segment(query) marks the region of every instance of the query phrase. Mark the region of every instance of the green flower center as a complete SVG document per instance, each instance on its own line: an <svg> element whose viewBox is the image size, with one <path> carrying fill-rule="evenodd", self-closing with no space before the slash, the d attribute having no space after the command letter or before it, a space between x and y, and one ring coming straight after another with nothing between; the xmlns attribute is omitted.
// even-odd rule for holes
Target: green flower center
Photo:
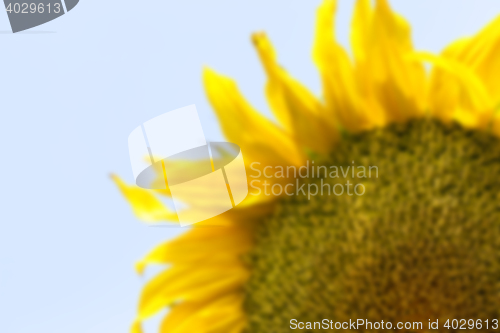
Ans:
<svg viewBox="0 0 500 333"><path fill-rule="evenodd" d="M364 184L365 195L315 195L283 196L271 217L260 223L255 234L256 247L245 259L253 273L246 287L245 309L249 319L248 333L290 332L292 318L299 322L320 322L325 319L341 322L360 319L371 321L422 322L425 332L429 320L439 319L439 331L450 331L443 327L447 319L483 319L500 319L500 140L486 133L464 129L457 125L446 126L433 120L420 120L346 137L323 165L352 166L378 166L378 177L353 178L351 172L339 178L300 179L306 183L353 184Z"/></svg>

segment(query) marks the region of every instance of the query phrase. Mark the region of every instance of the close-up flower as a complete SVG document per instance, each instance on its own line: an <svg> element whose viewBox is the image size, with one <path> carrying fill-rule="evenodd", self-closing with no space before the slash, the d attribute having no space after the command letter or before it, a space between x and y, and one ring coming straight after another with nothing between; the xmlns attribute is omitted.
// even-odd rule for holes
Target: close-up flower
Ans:
<svg viewBox="0 0 500 333"><path fill-rule="evenodd" d="M439 331L449 331L440 324L453 319L491 320L500 316L500 58L500 16L472 37L457 39L438 54L417 50L413 46L410 26L405 19L392 10L387 0L358 0L355 5L350 33L351 51L345 50L334 37L336 0L324 0L317 11L313 56L322 84L321 96L316 96L279 65L276 52L265 32L254 33L251 38L266 75L265 95L275 119L270 119L254 109L244 97L233 80L208 68L203 69L203 85L227 141L240 145L246 166L250 189L248 197L232 210L193 226L179 237L157 246L135 266L141 275L149 265L164 265L165 269L148 281L142 291L132 333L141 333L144 321L168 309L160 327L162 333L246 333L289 332L292 318L297 323L322 322L325 318L337 322L361 319L373 322L422 322L425 332L429 320L440 320ZM151 223L176 222L176 214L160 198L170 198L170 190L145 190L112 176L138 218ZM336 166L341 170L350 170L341 177L328 177L327 172L293 180L293 196L286 193L290 178L276 176L277 170L299 169L305 166L315 171L321 166ZM334 190L338 184L342 194L318 194L318 189ZM363 193L354 193L356 184L363 188ZM320 328L304 326L304 331L314 331ZM316 193L296 191L300 186ZM357 331L371 331L364 326Z"/></svg>

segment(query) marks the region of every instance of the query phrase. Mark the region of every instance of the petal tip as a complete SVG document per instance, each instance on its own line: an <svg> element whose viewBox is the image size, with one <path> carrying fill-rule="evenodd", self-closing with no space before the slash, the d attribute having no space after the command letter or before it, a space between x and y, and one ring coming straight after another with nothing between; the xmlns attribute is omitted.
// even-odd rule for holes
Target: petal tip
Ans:
<svg viewBox="0 0 500 333"><path fill-rule="evenodd" d="M143 275L144 272L146 267L146 263L144 261L140 261L135 264L135 269L138 275Z"/></svg>

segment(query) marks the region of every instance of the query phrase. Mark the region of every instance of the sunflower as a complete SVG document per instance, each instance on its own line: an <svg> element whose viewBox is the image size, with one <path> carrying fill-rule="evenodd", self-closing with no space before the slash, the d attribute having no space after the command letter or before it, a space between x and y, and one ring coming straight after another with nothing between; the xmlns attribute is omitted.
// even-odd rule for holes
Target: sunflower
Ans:
<svg viewBox="0 0 500 333"><path fill-rule="evenodd" d="M142 332L141 322L169 307L159 331L173 333L200 332L289 332L292 322L313 323L328 318L335 322L363 319L367 321L421 321L425 331L428 319L440 321L439 331L447 319L496 319L500 314L500 120L498 113L500 102L500 17L472 37L461 39L451 44L439 55L414 51L409 24L391 9L387 0L357 0L355 7L351 33L352 56L335 41L333 28L336 0L325 0L318 9L313 58L322 80L322 96L318 99L279 65L275 51L265 33L255 33L252 39L267 76L266 95L277 122L271 121L257 112L243 97L234 81L209 69L204 69L203 78L207 94L227 139L241 146L247 167L258 165L276 170L286 166L300 168L315 160L317 164L350 167L365 165L377 166L377 177L362 177L350 172L342 179L328 177L324 174L298 180L297 185L332 187L348 181L364 186L364 195L266 195L263 188L252 194L238 207L209 221L196 225L178 238L158 246L136 265L140 273L150 264L168 265L165 270L150 280L143 289L132 333ZM175 220L175 214L162 204L157 195L169 195L168 190L153 193L127 184L113 177L138 217L147 221ZM249 175L257 184L282 185L290 180L278 177L267 178L261 172ZM371 330L363 326L358 331Z"/></svg>

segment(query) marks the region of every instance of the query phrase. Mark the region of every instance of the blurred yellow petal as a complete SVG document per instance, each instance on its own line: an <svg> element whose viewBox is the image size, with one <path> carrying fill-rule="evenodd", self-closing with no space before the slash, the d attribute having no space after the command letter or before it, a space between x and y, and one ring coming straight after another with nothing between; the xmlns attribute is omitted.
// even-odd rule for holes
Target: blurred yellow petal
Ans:
<svg viewBox="0 0 500 333"><path fill-rule="evenodd" d="M151 190L147 190L136 186L130 186L126 184L116 175L112 175L112 178L117 185L124 196L131 205L135 215L140 219L147 222L170 221L177 221L177 214L171 211L155 196Z"/></svg>
<svg viewBox="0 0 500 333"><path fill-rule="evenodd" d="M435 115L445 121L456 120L469 127L485 128L490 124L495 112L500 108L500 78L497 73L500 72L500 59L498 55L500 51L500 16L472 38L462 38L449 45L442 53L440 62L449 64L446 66L437 66L432 73L429 100L430 107ZM461 78L458 82L455 77Z"/></svg>
<svg viewBox="0 0 500 333"><path fill-rule="evenodd" d="M223 132L228 141L238 144L241 148L247 165L252 162L260 162L267 165L300 165L305 157L299 150L292 138L268 119L257 112L253 108L244 98L239 91L235 82L229 78L222 76L211 70L206 68L204 71L204 83L207 95L219 119L221 126Z"/></svg>
<svg viewBox="0 0 500 333"><path fill-rule="evenodd" d="M172 241L161 244L152 251L142 260L136 266L139 273L142 273L146 265L153 264L193 264L200 261L209 259L213 261L222 262L234 261L235 256L245 253L251 248L252 242L248 228L244 228L239 226L230 226L226 227L213 227L195 228L190 230Z"/></svg>
<svg viewBox="0 0 500 333"><path fill-rule="evenodd" d="M244 332L244 330L247 326L247 322L245 317L244 317L242 318L241 318L236 322L226 331L223 333L239 333Z"/></svg>
<svg viewBox="0 0 500 333"><path fill-rule="evenodd" d="M364 87L366 95L374 94L383 108L389 121L400 122L424 115L426 106L426 87L427 81L424 66L410 57L414 51L412 46L410 26L403 18L392 11L387 0L378 0L374 9L372 8L369 0L359 0L356 5L353 19L351 41L356 62L356 73L359 86Z"/></svg>
<svg viewBox="0 0 500 333"><path fill-rule="evenodd" d="M275 51L265 33L257 33L252 36L252 39L268 77L268 81L266 87L266 92L267 98L275 115L285 128L304 149L315 150L313 151L324 153L331 149L333 143L337 140L336 130L333 117L326 114L324 108L318 100L312 95L310 91L290 76L277 62Z"/></svg>
<svg viewBox="0 0 500 333"><path fill-rule="evenodd" d="M198 301L207 300L230 291L238 289L247 279L249 275L248 271L242 265L238 258L235 256L232 262L221 264L209 259L194 268L192 265L176 265L161 273L148 282L143 290L139 306L139 319L143 320L153 315L162 309L173 304L175 301Z"/></svg>
<svg viewBox="0 0 500 333"><path fill-rule="evenodd" d="M373 15L373 9L371 4L371 0L357 0L354 10L353 19L352 19L350 35L351 43L351 47L357 62L361 63L365 63L367 61L368 55L366 46L368 37L371 32L372 27Z"/></svg>
<svg viewBox="0 0 500 333"><path fill-rule="evenodd" d="M498 74L500 70L500 15L472 38L463 39L454 43L443 52L444 57L455 60L466 66L478 76L487 88L488 92L497 103L500 103L500 78Z"/></svg>
<svg viewBox="0 0 500 333"><path fill-rule="evenodd" d="M186 215L195 221L204 220L200 225L227 225L231 223L225 211L231 203L228 196L213 195L213 188L220 188L220 178L210 177L203 178L201 182L197 176L198 182L190 182L188 186L175 188L175 202L184 206L176 212L169 210L155 194L160 194L172 198L171 189L167 183L167 189L159 190L144 189L136 186L129 186L116 176L111 176L131 205L136 215L142 220L149 222L153 222L165 220L178 222L178 213L186 220ZM198 170L206 168L207 160L176 160L166 159L163 161L167 167L168 173L167 178L172 180L176 177L168 178L172 175L184 177L189 174L188 170ZM239 209L274 199L269 197L249 195L244 201L249 201L238 206ZM157 174L151 184L152 188L161 185L166 186L163 167ZM238 188L243 189L247 186L247 179L239 177L231 180L232 189ZM206 216L214 216L207 220ZM221 158L215 157L214 162Z"/></svg>
<svg viewBox="0 0 500 333"><path fill-rule="evenodd" d="M327 109L329 114L346 129L353 132L369 129L376 125L382 125L384 122L383 114L378 104L371 99L366 98L364 99L353 74L353 66L345 50L335 41L334 32L334 16L336 9L336 0L325 0L318 10L315 41L313 54L314 60L320 72L323 86L323 92L325 99Z"/></svg>
<svg viewBox="0 0 500 333"><path fill-rule="evenodd" d="M240 332L243 327L241 324L244 320L242 305L244 296L240 293L234 293L205 303L195 303L187 302L173 307L170 314L162 323L160 332L165 333L171 333L194 332L200 333L219 332L224 333L228 332L235 327L240 327Z"/></svg>
<svg viewBox="0 0 500 333"><path fill-rule="evenodd" d="M169 158L163 159L161 157L153 156L154 161L163 161L166 170L169 170L167 175L164 170L164 168L155 168L154 171L156 171L156 177L151 184L151 188L158 189L166 186L168 188L154 191L158 193L166 196L171 197L170 189L168 184L169 174L175 174L177 175L181 173L185 170L202 170L207 163L212 163L204 159L195 160L181 159L173 159ZM166 181L165 177L165 173L168 179Z"/></svg>
<svg viewBox="0 0 500 333"><path fill-rule="evenodd" d="M143 333L142 326L140 321L136 320L132 325L130 332L133 333Z"/></svg>
<svg viewBox="0 0 500 333"><path fill-rule="evenodd" d="M161 325L160 332L166 332L170 333L179 332L190 332L186 330L186 326L191 323L196 325L195 318L196 313L206 305L206 303L194 302L184 302L171 307L168 316L165 317ZM194 332L198 332L198 330L190 330Z"/></svg>
<svg viewBox="0 0 500 333"><path fill-rule="evenodd" d="M490 123L494 104L485 86L482 81L472 70L461 63L443 56L439 57L426 53L420 53L416 56L423 60L428 61L434 66L431 77L430 90L428 98L428 104L433 115L444 122L457 121L466 127L479 128L484 128Z"/></svg>
<svg viewBox="0 0 500 333"><path fill-rule="evenodd" d="M206 327L206 333L227 333L233 331L236 327L240 327L238 333L242 332L242 328L240 324L245 320L243 315L237 311L231 306L227 306L227 307L223 309L216 314L213 314L209 317L205 317L204 321L209 324Z"/></svg>

